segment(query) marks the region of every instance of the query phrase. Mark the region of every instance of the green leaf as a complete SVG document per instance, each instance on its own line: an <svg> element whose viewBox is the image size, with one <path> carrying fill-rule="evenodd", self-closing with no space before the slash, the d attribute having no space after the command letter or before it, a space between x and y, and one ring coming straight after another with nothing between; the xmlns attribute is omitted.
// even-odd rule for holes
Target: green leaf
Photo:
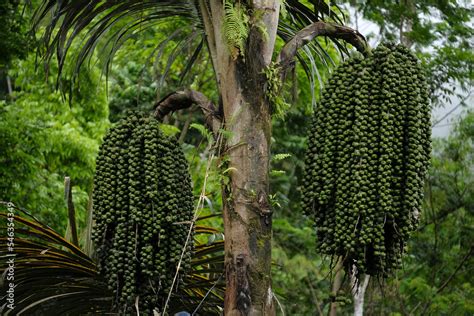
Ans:
<svg viewBox="0 0 474 316"><path fill-rule="evenodd" d="M167 136L174 136L180 133L180 129L177 127L176 126L162 123L161 125L160 123L160 130Z"/></svg>
<svg viewBox="0 0 474 316"><path fill-rule="evenodd" d="M287 158L291 157L292 155L288 153L279 153L281 154L276 154L272 156L272 161L280 161Z"/></svg>
<svg viewBox="0 0 474 316"><path fill-rule="evenodd" d="M190 123L190 128L192 128L198 130L202 136L206 137L209 143L210 143L213 141L213 137L211 133L209 131L204 125L196 123L192 123L191 125Z"/></svg>
<svg viewBox="0 0 474 316"><path fill-rule="evenodd" d="M285 174L286 172L283 170L271 170L270 173L271 176L280 176Z"/></svg>

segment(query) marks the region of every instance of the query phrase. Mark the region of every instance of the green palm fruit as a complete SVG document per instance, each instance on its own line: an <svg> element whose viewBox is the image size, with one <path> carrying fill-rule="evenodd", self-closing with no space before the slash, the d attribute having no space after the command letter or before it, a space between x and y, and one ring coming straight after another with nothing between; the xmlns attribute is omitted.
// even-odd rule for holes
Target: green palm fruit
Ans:
<svg viewBox="0 0 474 316"><path fill-rule="evenodd" d="M114 306L117 311L132 311L137 297L140 297L140 310L147 314L153 314L153 308L159 308L164 303L176 271L178 262L186 242L190 226L171 225L170 223L191 222L193 218L193 196L187 162L182 151L176 141L163 135L159 128L159 122L153 118L132 114L108 131L100 148L96 164L96 172L93 195L95 223L92 236L97 248L99 271L107 281L109 287L116 292ZM188 244L183 259L184 263L191 257L193 249ZM182 269L190 266L183 264Z"/></svg>
<svg viewBox="0 0 474 316"><path fill-rule="evenodd" d="M430 108L426 81L416 57L402 45L381 45L367 58L354 57L338 67L326 85L315 111L309 133L305 162L306 166L301 186L303 211L315 220L319 250L325 254L344 258L344 263L347 269L382 277L386 277L399 267L407 239L416 226L423 196L423 185L430 158Z"/></svg>

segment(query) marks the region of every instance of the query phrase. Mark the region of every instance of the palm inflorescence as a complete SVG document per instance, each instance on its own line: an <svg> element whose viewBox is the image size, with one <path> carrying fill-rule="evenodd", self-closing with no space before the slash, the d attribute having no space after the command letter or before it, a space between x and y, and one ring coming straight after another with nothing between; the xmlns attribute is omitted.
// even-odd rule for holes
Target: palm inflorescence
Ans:
<svg viewBox="0 0 474 316"><path fill-rule="evenodd" d="M431 127L427 86L420 66L415 56L406 48L400 45L381 45L367 58L354 57L339 67L328 82L315 113L309 137L305 173L302 190L303 206L306 213L314 218L318 242L318 250L325 254L342 258L344 265L352 272L385 277L401 266L401 260L409 235L416 227L422 201L424 180L429 162L431 149L430 137Z"/></svg>
<svg viewBox="0 0 474 316"><path fill-rule="evenodd" d="M190 267L193 241L192 233L193 207L193 197L188 167L184 155L176 141L163 135L156 119L131 114L108 132L101 147L97 161L94 195L94 214L95 224L92 238L97 246L99 271L108 281L109 288L115 292L115 306L117 310L128 313L135 308L137 298L141 313L152 313L153 309L163 307L172 285L180 261L180 277Z"/></svg>

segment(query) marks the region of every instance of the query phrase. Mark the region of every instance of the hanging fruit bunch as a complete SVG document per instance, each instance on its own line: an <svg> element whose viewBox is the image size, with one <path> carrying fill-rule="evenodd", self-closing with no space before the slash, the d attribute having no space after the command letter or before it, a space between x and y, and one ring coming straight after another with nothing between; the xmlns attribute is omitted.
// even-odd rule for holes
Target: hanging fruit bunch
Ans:
<svg viewBox="0 0 474 316"><path fill-rule="evenodd" d="M355 57L342 64L334 73L326 86L316 110L310 132L305 162L306 166L302 189L304 211L315 220L319 252L341 258L346 269L358 275L363 273L375 276L386 277L401 266L401 260L409 235L416 227L422 203L424 180L429 163L431 150L430 135L431 131L429 98L425 78L416 57L406 48L400 45L381 45L366 59Z"/></svg>
<svg viewBox="0 0 474 316"><path fill-rule="evenodd" d="M114 308L118 313L129 314L135 310L137 301L141 314L152 315L155 308L159 313L169 292L180 261L180 276L189 267L192 254L192 240L193 198L188 166L183 153L175 140L164 136L160 130L158 121L153 118L131 114L108 132L101 146L97 160L93 198L95 224L92 237L97 247L99 270L108 282L108 287L115 292Z"/></svg>

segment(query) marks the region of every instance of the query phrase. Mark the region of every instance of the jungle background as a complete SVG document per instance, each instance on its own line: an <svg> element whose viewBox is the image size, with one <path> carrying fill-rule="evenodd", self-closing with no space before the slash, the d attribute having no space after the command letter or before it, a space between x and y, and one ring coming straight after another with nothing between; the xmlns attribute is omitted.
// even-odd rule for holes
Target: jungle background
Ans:
<svg viewBox="0 0 474 316"><path fill-rule="evenodd" d="M95 161L100 142L106 131L130 110L152 111L154 103L170 92L189 86L203 92L213 100L218 101L211 65L205 62L207 51L201 50L203 38L198 35L183 44L179 30L184 26L172 19L128 39L116 53L112 62L98 51L87 67L82 67L77 81L57 80L58 65L52 64L48 71L43 67L36 37L30 32L32 15L39 1L24 2L9 0L0 3L0 197L1 201L10 201L26 209L41 221L63 234L67 234L68 220L64 192L64 176L72 177L73 197L80 231L84 231L87 218L87 207L91 194ZM419 229L412 236L402 270L395 277L385 281L372 280L366 294L365 315L474 315L474 113L472 92L473 38L473 8L470 1L417 1L415 7L409 7L412 2L357 1L335 2L345 10L346 23L356 28L365 24L370 26L360 30L373 46L384 40L399 41L401 25L409 12L413 25L407 37L427 72L431 90L433 111L433 146L432 165L426 185L426 196ZM315 60L319 75L314 92L299 65L285 87L285 100L292 105L283 118L275 118L273 123L271 200L274 208L273 286L282 308L288 315L327 314L331 300L331 285L330 262L315 251L315 236L311 221L301 214L298 186L302 171L306 137L314 102L331 71L345 58L331 45L321 38L319 42L328 52L335 63L325 64ZM196 196L202 188L209 159L214 159L211 154L212 136L205 131L203 117L197 109L176 112L165 120L162 129L178 138L188 158ZM220 190L221 174L216 162L208 173L204 214L219 214L221 209ZM352 306L350 288L346 286L336 297L341 312L350 314ZM215 217L206 223L220 229L221 221ZM74 65L66 63L64 73L72 75ZM197 60L191 68L187 67L190 55ZM74 43L73 51L79 52L80 43ZM223 237L213 234L212 240ZM440 128L447 132L436 132Z"/></svg>

